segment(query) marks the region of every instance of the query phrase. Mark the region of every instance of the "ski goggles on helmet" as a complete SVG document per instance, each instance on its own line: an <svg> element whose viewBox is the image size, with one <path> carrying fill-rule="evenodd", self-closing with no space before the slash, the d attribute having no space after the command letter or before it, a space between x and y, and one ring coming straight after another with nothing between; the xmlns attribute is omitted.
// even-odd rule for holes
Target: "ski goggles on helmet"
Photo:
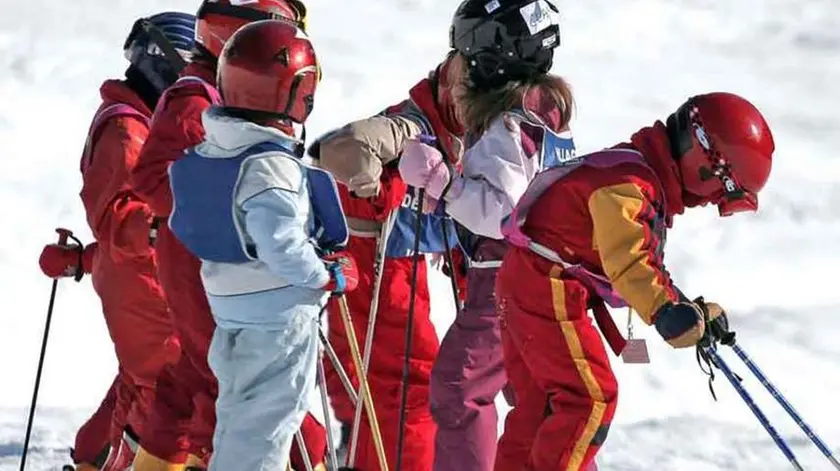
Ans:
<svg viewBox="0 0 840 471"><path fill-rule="evenodd" d="M308 19L306 6L299 0L287 0L287 4L295 12L295 19L290 19L283 15L278 13L268 12L242 6L230 4L225 4L206 0L202 2L196 15L196 19L202 19L211 14L225 16L235 18L249 22L253 22L265 20L276 20L290 22L294 24L305 33L307 32L307 21ZM322 71L320 62L317 63L317 77L319 83L322 78Z"/></svg>
<svg viewBox="0 0 840 471"><path fill-rule="evenodd" d="M704 166L700 167L700 179L704 181L718 179L722 187L722 192L712 203L718 206L720 216L725 217L742 212L755 212L758 208L758 199L756 195L746 190L738 181L732 170L731 164L725 155L717 150L711 137L706 132L699 111L696 106L692 105L688 114L692 137L695 146L699 148L708 160L709 167Z"/></svg>
<svg viewBox="0 0 840 471"><path fill-rule="evenodd" d="M123 46L123 50L128 52L134 42L142 37L148 38L145 53L152 56L162 56L172 66L176 73L181 71L188 63L182 54L164 34L164 33L147 18L141 18L135 22ZM132 57L128 57L130 61Z"/></svg>
<svg viewBox="0 0 840 471"><path fill-rule="evenodd" d="M298 0L288 0L288 4L296 15L296 19L290 19L278 13L269 12L232 4L221 3L205 0L201 5L196 15L199 20L209 14L213 14L237 18L249 22L254 22L264 20L275 20L292 21L305 32L307 25L307 10L304 4Z"/></svg>

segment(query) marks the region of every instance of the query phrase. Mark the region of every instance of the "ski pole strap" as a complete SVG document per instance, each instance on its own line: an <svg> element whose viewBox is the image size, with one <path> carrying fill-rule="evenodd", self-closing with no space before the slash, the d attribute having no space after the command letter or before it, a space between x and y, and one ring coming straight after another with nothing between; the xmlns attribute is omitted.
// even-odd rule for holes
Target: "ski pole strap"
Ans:
<svg viewBox="0 0 840 471"><path fill-rule="evenodd" d="M701 296L694 299L693 303L700 307L703 314L706 327L704 338L700 341L707 344L712 343L719 343L730 347L735 345L735 333L729 329L728 319L725 313L723 313L714 319L710 320L708 307L705 302L704 297Z"/></svg>
<svg viewBox="0 0 840 471"><path fill-rule="evenodd" d="M707 349L711 347L701 346L698 344L696 351L696 360L702 372L708 376L708 387L711 395L715 401L717 401L717 397L713 387L713 382L715 378L714 368L715 366L707 350ZM733 373L739 382L743 379Z"/></svg>
<svg viewBox="0 0 840 471"><path fill-rule="evenodd" d="M321 308L317 317L319 325L320 326L323 319L323 315L326 311L328 307L328 301L325 301Z"/></svg>
<svg viewBox="0 0 840 471"><path fill-rule="evenodd" d="M160 226L164 218L158 217L154 217L152 220L149 231L149 243L152 248L155 244L158 236Z"/></svg>
<svg viewBox="0 0 840 471"><path fill-rule="evenodd" d="M71 233L66 234L72 241L76 243L77 248L76 250L78 258L76 270L74 275L74 279L76 282L80 282L84 275L83 258L84 260L84 247L80 240Z"/></svg>
<svg viewBox="0 0 840 471"><path fill-rule="evenodd" d="M602 332L610 347L616 356L620 355L626 346L627 341L621 333L607 309L603 300L599 300L593 307L593 316L601 332Z"/></svg>

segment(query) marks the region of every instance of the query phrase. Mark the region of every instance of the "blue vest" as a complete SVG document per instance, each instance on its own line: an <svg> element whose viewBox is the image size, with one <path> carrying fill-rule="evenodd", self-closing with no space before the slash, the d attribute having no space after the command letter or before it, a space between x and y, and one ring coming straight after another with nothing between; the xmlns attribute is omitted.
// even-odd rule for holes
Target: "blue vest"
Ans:
<svg viewBox="0 0 840 471"><path fill-rule="evenodd" d="M417 197L418 193L417 188L408 186L389 237L386 257L398 258L411 256L414 250L415 236L415 226L417 218L417 207L423 203ZM457 247L458 239L453 221L445 216L441 210L434 213L421 215L421 225L419 253L440 253L445 252L443 225L446 224L449 237L449 248ZM440 205L439 210L444 206Z"/></svg>
<svg viewBox="0 0 840 471"><path fill-rule="evenodd" d="M169 221L169 227L190 252L200 259L221 263L246 263L257 259L256 247L248 243L236 207L235 196L243 165L249 158L269 152L281 152L291 156L298 155L292 142L279 142L274 141L260 143L250 147L238 156L227 158L209 158L201 156L194 148L172 164L169 171L173 198L173 208ZM325 171L300 164L305 171L314 221L310 235L321 250L337 250L345 246L349 235L334 180Z"/></svg>

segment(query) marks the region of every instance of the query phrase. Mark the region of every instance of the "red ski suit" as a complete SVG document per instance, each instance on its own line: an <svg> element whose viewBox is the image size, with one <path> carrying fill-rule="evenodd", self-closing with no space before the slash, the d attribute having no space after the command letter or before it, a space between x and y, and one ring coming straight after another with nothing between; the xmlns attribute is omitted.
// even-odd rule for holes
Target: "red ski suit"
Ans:
<svg viewBox="0 0 840 471"><path fill-rule="evenodd" d="M423 80L410 91L411 99L390 108L383 114L351 123L339 132L327 136L319 142L319 161L321 166L333 173L338 181L342 204L351 232L348 250L357 261L360 277L358 289L346 295L360 347L364 348L376 275L375 264L379 229L391 212L406 204L410 207L418 202L406 202L406 187L394 165L405 143L423 132L418 116L430 125L446 152L456 162L462 153L460 141L448 129L438 111L431 81ZM399 419L401 382L405 350L405 337L411 290L411 280L414 257L385 257L368 379L390 469L395 466ZM414 309L414 333L410 363L402 469L408 471L427 471L432 468L436 427L430 413L429 382L439 343L430 315L430 301L425 256L419 259ZM356 388L358 381L336 301L331 300L329 307L329 339ZM352 423L354 411L339 376L327 359L327 383L336 417L347 425ZM368 471L380 470L367 419L364 415L357 450L356 467ZM379 182L379 194L368 198L360 197L364 190L351 194L352 182Z"/></svg>
<svg viewBox="0 0 840 471"><path fill-rule="evenodd" d="M88 140L81 163L83 185L80 195L86 211L87 220L97 244L92 260L92 283L101 301L106 323L115 348L120 371L97 413L78 433L74 455L76 461L92 463L102 447L100 431L104 431L105 415L110 423L110 443L119 444L124 426L129 425L136 435L140 433L153 399L157 377L165 364L177 361L180 351L171 325L167 307L157 276L155 253L149 242L151 211L133 192L129 183L129 176L149 132L146 120L152 113L141 98L123 81L110 80L103 83L100 92L103 102L89 131ZM119 112L120 105L126 105L140 116Z"/></svg>
<svg viewBox="0 0 840 471"><path fill-rule="evenodd" d="M499 444L495 470L582 470L591 465L600 446L604 443L616 408L618 388L603 342L586 311L603 303L595 291L558 265L528 249L510 247L497 277L496 292L501 320L505 367L516 394L516 405L506 419L505 432ZM550 186L530 209L522 231L534 241L554 251L568 264L579 264L594 274L608 277L613 289L650 325L655 319L655 312L666 303L680 301L680 296L663 264L662 246L665 226L670 226L671 217L684 211L677 168L671 156L664 125L658 123L635 134L630 148L640 151L646 164L622 163L603 168L583 165Z"/></svg>
<svg viewBox="0 0 840 471"><path fill-rule="evenodd" d="M158 392L147 434L150 438L142 446L152 456L172 463L184 463L188 453L207 461L212 448L212 438L215 425L215 401L217 394L217 383L206 360L215 326L200 277L200 261L177 240L165 223L161 222L155 246L159 255L159 276L170 306L174 325L180 336L183 353L180 361L172 367L164 369L159 379ZM173 207L168 170L170 164L184 154L185 150L202 142L204 135L201 115L212 103L204 87L197 83L179 84L155 110L150 137L143 148L132 176L137 193L150 205L156 217L167 218ZM302 426L312 463L320 463L325 457L326 438L324 428L309 414ZM215 67L200 63L191 63L181 72L181 77L196 77L215 87ZM292 464L302 469L299 453L293 451Z"/></svg>

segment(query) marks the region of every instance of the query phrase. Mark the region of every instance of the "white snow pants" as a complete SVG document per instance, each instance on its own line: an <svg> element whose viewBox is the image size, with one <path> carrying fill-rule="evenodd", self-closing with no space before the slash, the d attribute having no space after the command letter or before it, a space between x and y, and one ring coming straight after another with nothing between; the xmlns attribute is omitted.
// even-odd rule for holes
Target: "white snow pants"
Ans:
<svg viewBox="0 0 840 471"><path fill-rule="evenodd" d="M213 451L208 471L273 471L286 469L293 440L307 412L309 393L315 388L319 342L317 318L308 313L290 314L288 324L282 330L270 331L254 329L232 329L216 328L209 351L209 364L219 383L219 392L216 404L217 422L213 439Z"/></svg>

